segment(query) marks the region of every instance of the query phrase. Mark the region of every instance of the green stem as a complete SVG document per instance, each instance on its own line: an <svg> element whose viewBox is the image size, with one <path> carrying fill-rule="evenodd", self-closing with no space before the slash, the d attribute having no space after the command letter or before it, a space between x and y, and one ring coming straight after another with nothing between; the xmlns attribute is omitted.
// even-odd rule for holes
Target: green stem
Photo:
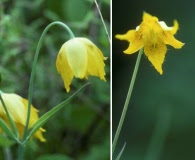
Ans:
<svg viewBox="0 0 195 160"><path fill-rule="evenodd" d="M26 141L25 140L27 136L28 127L30 118L30 114L32 101L32 97L34 82L35 73L36 65L37 63L40 50L41 47L43 42L43 38L44 38L47 32L51 27L55 25L59 25L66 29L68 31L70 38L71 39L75 37L71 30L70 29L67 25L61 22L55 21L57 22L53 22L46 27L41 36L38 43L34 59L33 64L33 65L31 73L29 89L28 98L28 107L26 123L23 136L22 141Z"/></svg>
<svg viewBox="0 0 195 160"><path fill-rule="evenodd" d="M11 126L13 132L16 138L17 136L18 138L18 132L15 124L11 116L10 115L8 110L6 106L2 97L3 92L1 90L0 93L0 100L5 111Z"/></svg>
<svg viewBox="0 0 195 160"><path fill-rule="evenodd" d="M132 78L130 84L126 99L122 113L119 123L115 136L113 141L112 148L112 152L113 154L118 140L118 138L120 134L121 130L126 114L127 108L128 110L128 105L130 100L133 88L136 77L140 62L142 53L143 53L143 48L139 50L139 52L135 66Z"/></svg>
<svg viewBox="0 0 195 160"><path fill-rule="evenodd" d="M18 160L23 160L24 152L24 144L23 143L19 143L18 152Z"/></svg>
<svg viewBox="0 0 195 160"><path fill-rule="evenodd" d="M110 44L111 42L110 41L110 37L105 23L100 9L98 4L96 0L95 1L95 3L97 8L102 22L107 36L109 41Z"/></svg>

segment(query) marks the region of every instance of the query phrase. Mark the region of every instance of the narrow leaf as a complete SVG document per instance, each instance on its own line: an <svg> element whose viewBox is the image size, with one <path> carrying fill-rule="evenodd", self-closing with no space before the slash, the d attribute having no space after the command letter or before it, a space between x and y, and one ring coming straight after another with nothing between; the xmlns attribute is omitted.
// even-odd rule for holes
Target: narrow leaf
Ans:
<svg viewBox="0 0 195 160"><path fill-rule="evenodd" d="M120 160L120 158L125 148L126 144L127 143L125 143L119 154L116 159L116 160Z"/></svg>
<svg viewBox="0 0 195 160"><path fill-rule="evenodd" d="M77 91L67 99L65 100L61 103L53 108L38 119L36 122L28 132L27 136L26 141L41 127L52 117L55 113L65 106L66 102L67 103L77 94L85 87L90 83L88 83L83 86Z"/></svg>
<svg viewBox="0 0 195 160"><path fill-rule="evenodd" d="M18 132L15 124L12 118L9 113L4 101L1 95L1 94L4 92L0 91L0 100L4 109L4 111L5 111L9 121L11 125L11 127L13 130L13 134L17 136L18 136Z"/></svg>
<svg viewBox="0 0 195 160"><path fill-rule="evenodd" d="M13 133L9 127L4 120L0 118L0 128L9 136L14 139L16 139L15 135Z"/></svg>
<svg viewBox="0 0 195 160"><path fill-rule="evenodd" d="M0 135L0 146L3 147L9 147L14 144L15 144L15 141L10 139L8 139L8 137L4 135Z"/></svg>

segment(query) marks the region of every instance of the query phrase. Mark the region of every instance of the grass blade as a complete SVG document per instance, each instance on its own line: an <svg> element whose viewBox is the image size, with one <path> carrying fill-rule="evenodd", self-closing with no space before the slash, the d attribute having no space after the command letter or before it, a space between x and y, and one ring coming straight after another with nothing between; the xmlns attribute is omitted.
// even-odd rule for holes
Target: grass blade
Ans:
<svg viewBox="0 0 195 160"><path fill-rule="evenodd" d="M119 154L116 159L116 160L120 160L120 158L125 148L126 144L127 143L125 143Z"/></svg>
<svg viewBox="0 0 195 160"><path fill-rule="evenodd" d="M77 94L85 87L90 83L88 83L83 86L77 91L67 99L65 100L61 103L53 108L38 119L38 120L32 127L28 132L28 135L25 141L26 141L41 127L52 117L55 113L64 107L66 103L67 103Z"/></svg>

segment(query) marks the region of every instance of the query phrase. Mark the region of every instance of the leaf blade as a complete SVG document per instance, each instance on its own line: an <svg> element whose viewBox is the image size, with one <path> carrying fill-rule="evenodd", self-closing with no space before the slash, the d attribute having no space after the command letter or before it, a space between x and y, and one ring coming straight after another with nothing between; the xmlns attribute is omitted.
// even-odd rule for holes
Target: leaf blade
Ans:
<svg viewBox="0 0 195 160"><path fill-rule="evenodd" d="M3 131L9 136L15 140L17 139L9 127L4 120L0 118L0 129L1 127Z"/></svg>
<svg viewBox="0 0 195 160"><path fill-rule="evenodd" d="M77 94L85 87L90 83L87 83L78 90L68 98L61 103L56 106L47 112L42 116L38 119L28 132L28 135L25 141L26 141L41 127L52 117L55 113L64 107L66 103L67 103Z"/></svg>
<svg viewBox="0 0 195 160"><path fill-rule="evenodd" d="M120 160L120 158L125 148L126 144L126 141L123 147L117 157L116 160Z"/></svg>

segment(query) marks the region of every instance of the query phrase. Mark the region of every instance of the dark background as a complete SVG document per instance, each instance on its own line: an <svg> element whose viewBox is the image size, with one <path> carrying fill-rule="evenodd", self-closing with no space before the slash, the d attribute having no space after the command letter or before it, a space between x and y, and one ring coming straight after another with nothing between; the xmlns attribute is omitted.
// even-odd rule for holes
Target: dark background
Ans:
<svg viewBox="0 0 195 160"><path fill-rule="evenodd" d="M179 23L179 29L175 37L186 45L181 49L177 50L168 45L168 49L163 67L163 76L159 74L150 63L145 55L142 56L141 62L130 103L120 137L115 151L114 158L119 152L126 141L126 147L121 159L143 160L190 160L195 159L194 149L195 141L195 54L194 50L195 38L194 2L189 0L185 1L169 0L160 1L152 0L144 1L140 0L132 1L126 0L118 1L114 0L112 3L112 28L113 38L112 59L113 65L112 72L113 81L112 90L113 136L114 136L120 117L130 82L135 63L137 57L137 53L130 55L123 54L123 51L129 46L128 42L118 40L113 37L117 34L122 34L131 29L134 29L141 23L144 10L154 16L158 17L160 21L165 21L168 26L173 26L173 19L177 19Z"/></svg>

